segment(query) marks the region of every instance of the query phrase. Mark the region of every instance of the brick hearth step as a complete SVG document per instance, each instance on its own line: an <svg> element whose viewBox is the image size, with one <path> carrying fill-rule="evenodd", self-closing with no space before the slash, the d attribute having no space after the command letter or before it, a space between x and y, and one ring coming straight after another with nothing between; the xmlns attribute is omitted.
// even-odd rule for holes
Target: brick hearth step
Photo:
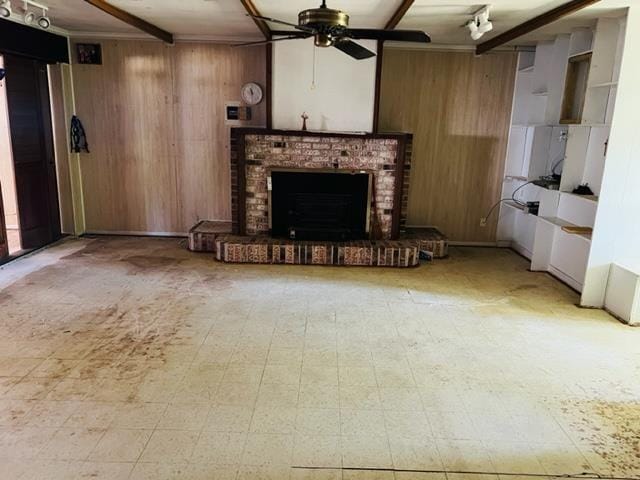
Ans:
<svg viewBox="0 0 640 480"><path fill-rule="evenodd" d="M419 243L413 240L381 241L321 242L280 240L265 236L251 236L221 235L216 238L216 259L228 263L287 264L312 265L355 266L408 267L414 267L419 265Z"/></svg>
<svg viewBox="0 0 640 480"><path fill-rule="evenodd" d="M250 263L289 263L342 265L372 265L372 263L328 263L319 259L326 258L333 260L344 258L345 246L349 261L367 262L377 261L378 256L383 258L381 266L392 266L386 260L400 256L401 249L405 249L402 259L411 258L411 253L416 247L420 251L431 252L434 258L445 258L448 254L448 238L434 228L407 228L398 241L320 242L300 242L275 239L265 236L231 236L231 222L213 221L201 221L190 230L188 246L191 251L217 253L216 244L219 238L224 237L224 245L231 244L234 254L231 258L251 258L251 260L226 260L221 256L216 257L221 261ZM278 255L287 255L282 253L289 251L289 261L280 261L281 257L277 257L275 261L269 259L273 258L274 244ZM358 260L361 256L361 249L368 249L367 260ZM263 252L266 247L268 253L256 256L255 251ZM398 266L415 266L415 261L408 264ZM262 262L258 261L254 258L267 258ZM311 254L311 261L307 261L309 250ZM249 248L253 244L258 246L255 248ZM312 254L315 250L315 262ZM305 261L294 261L297 258ZM393 248L397 253L391 253ZM302 245L305 249L303 256Z"/></svg>

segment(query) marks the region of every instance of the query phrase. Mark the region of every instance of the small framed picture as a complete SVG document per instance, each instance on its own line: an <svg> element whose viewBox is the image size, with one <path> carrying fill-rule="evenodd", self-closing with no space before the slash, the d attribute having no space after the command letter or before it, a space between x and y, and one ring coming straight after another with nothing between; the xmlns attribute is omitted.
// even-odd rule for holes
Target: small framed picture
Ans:
<svg viewBox="0 0 640 480"><path fill-rule="evenodd" d="M101 65L102 63L101 44L76 43L77 59L79 64L86 64Z"/></svg>

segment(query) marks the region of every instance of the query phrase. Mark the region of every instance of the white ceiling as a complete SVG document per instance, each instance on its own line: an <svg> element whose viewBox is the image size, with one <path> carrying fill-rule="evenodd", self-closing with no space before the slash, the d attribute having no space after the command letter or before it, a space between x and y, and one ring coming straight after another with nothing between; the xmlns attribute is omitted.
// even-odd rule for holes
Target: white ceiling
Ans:
<svg viewBox="0 0 640 480"><path fill-rule="evenodd" d="M485 5L474 0L416 0L399 25L397 29L421 29L430 34L434 43L463 45L476 43L470 38L469 31L462 27L473 14ZM480 40L484 41L549 10L568 2L568 0L488 0L487 4L491 5L491 20L495 29ZM545 27L525 37L521 37L515 44L521 44L550 38L560 33L568 33L572 28L592 25L595 19L600 16L621 14L621 8L637 0L604 0L568 17Z"/></svg>
<svg viewBox="0 0 640 480"><path fill-rule="evenodd" d="M240 0L108 0L114 5L175 34L177 38L194 38L228 40L253 40L262 38L254 22L246 16ZM438 44L470 45L474 43L463 26L473 13L484 5L473 0L415 0L414 4L407 13L397 28L424 30L431 35L433 42ZM137 30L103 12L82 0L39 0L50 7L49 15L56 26L74 33L122 34L135 35L140 34ZM537 15L565 3L569 0L489 0L491 4L491 19L494 24L494 31L486 35L483 40L490 38ZM619 15L622 8L637 0L604 0L580 12L548 26L516 42L522 44L545 39L559 33L568 33L573 27L590 25L599 16ZM351 26L382 28L402 0L328 0L329 7L343 10L349 13ZM321 0L254 0L254 4L263 15L296 23L298 10L317 7ZM12 0L14 12L20 12L22 0ZM274 24L273 28L284 28Z"/></svg>

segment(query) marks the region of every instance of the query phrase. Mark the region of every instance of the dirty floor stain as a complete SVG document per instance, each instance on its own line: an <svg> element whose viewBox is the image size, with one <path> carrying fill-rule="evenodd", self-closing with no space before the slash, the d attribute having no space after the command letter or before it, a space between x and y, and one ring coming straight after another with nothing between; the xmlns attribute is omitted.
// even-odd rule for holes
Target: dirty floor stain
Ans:
<svg viewBox="0 0 640 480"><path fill-rule="evenodd" d="M0 468L7 479L273 479L493 480L563 476L640 478L640 331L623 325L601 311L578 309L578 294L547 275L527 272L527 262L507 249L451 248L451 257L412 270L219 264L210 255L187 252L179 239L100 237L89 240L70 240L28 259L37 266L20 275L19 261L0 271L0 338Z"/></svg>

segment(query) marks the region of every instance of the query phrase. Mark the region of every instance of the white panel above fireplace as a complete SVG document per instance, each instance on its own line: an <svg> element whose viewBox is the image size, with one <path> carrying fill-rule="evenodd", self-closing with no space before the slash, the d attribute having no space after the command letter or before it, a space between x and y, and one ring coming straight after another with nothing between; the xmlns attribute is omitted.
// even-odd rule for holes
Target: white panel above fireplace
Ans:
<svg viewBox="0 0 640 480"><path fill-rule="evenodd" d="M308 114L307 127L311 130L334 131L356 131L371 132L373 120L376 61L375 57L365 60L356 60L333 48L315 48L312 39L277 42L273 44L273 102L272 106L273 118L273 128L300 130L302 123L301 115L304 111ZM376 41L357 41L363 46L376 52ZM314 49L315 53L315 88L312 89Z"/></svg>

